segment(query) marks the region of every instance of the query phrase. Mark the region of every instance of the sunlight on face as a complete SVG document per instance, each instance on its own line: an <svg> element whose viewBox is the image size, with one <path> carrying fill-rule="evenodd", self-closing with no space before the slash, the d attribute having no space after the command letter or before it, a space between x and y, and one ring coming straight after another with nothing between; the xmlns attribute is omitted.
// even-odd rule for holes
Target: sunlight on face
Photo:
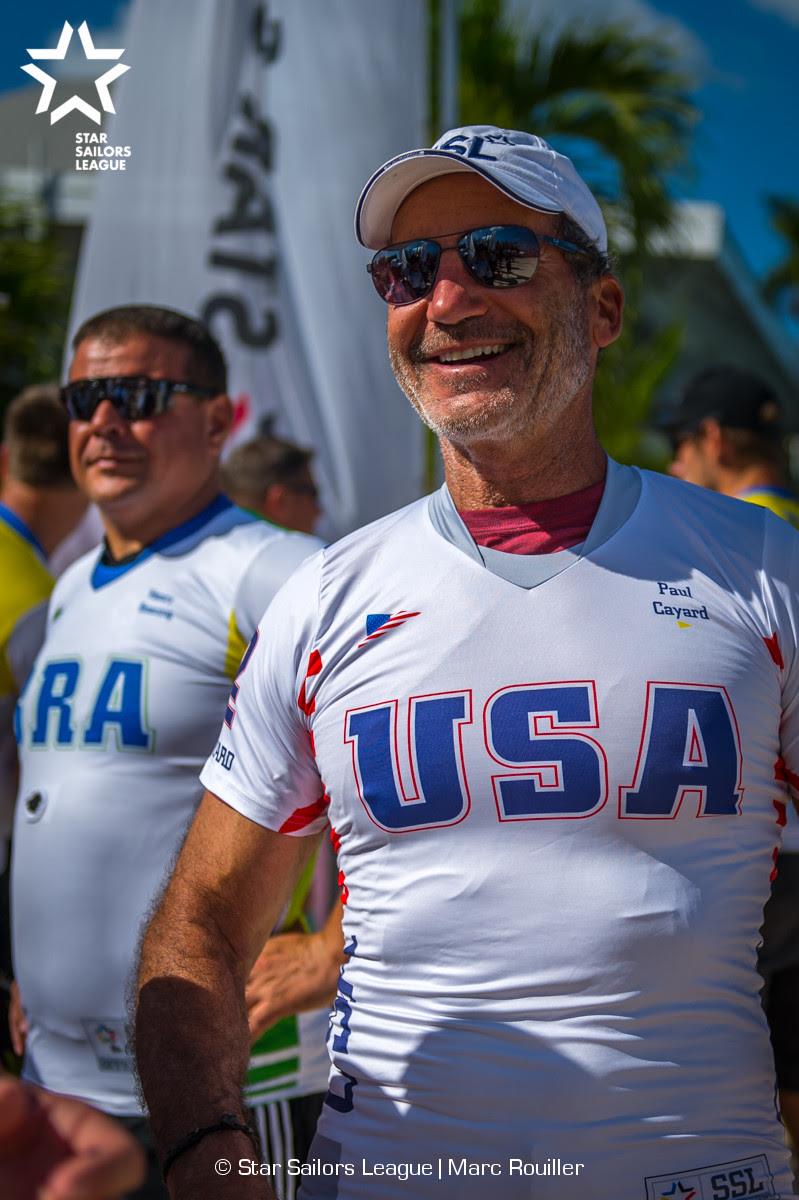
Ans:
<svg viewBox="0 0 799 1200"><path fill-rule="evenodd" d="M591 380L595 358L589 331L586 290L578 284L561 252L543 242L538 268L532 280L513 289L485 288L470 276L456 252L443 252L435 285L428 296L412 304L388 309L388 353L397 381L426 424L438 434L456 443L491 434L509 438L538 423L550 424ZM433 238L491 224L522 224L540 233L555 234L558 217L532 211L510 199L477 175L457 174L434 179L418 187L401 205L392 230L392 243L419 237ZM441 362L440 355L469 348L489 349L491 354L461 363Z"/></svg>

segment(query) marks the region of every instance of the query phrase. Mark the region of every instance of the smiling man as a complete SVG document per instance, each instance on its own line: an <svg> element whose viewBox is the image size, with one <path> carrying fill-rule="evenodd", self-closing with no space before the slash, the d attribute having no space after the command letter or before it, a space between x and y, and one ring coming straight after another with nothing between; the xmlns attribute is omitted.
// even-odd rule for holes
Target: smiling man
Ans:
<svg viewBox="0 0 799 1200"><path fill-rule="evenodd" d="M79 487L102 513L106 544L78 561L59 579L50 604L46 637L18 709L18 737L21 769L14 842L12 914L16 973L25 1016L14 1032L21 1051L24 1038L24 1076L49 1088L87 1101L123 1122L148 1146L148 1137L127 1040L125 994L141 926L202 794L196 775L213 742L240 659L270 599L298 564L321 544L311 537L276 529L235 507L220 491L219 457L232 423L224 358L204 325L180 313L150 306L131 306L100 313L79 328L63 401L68 412L71 467ZM309 1007L333 994L339 955L317 953L319 942L297 936L279 947L286 980L280 1016L291 1013L300 993ZM320 1092L326 1078L323 1017L314 1022L315 1045L301 1046L300 1022L280 1032L282 1059L293 1062L294 1090ZM269 1100L285 1083L279 1055L271 1054ZM153 1157L143 1198L166 1195ZM270 942L259 969L268 973L274 944Z"/></svg>
<svg viewBox="0 0 799 1200"><path fill-rule="evenodd" d="M773 1068L754 955L788 788L799 781L799 677L796 537L772 515L609 460L595 436L590 401L598 354L619 335L623 293L609 266L602 212L569 160L528 133L472 126L387 162L365 186L355 219L359 240L376 251L369 272L387 308L389 353L399 382L439 439L447 478L443 489L315 554L276 597L237 687L236 714L219 737L232 769L210 759L202 776L208 789L142 949L138 1027L140 1072L174 1198L264 1197L268 1185L240 1167L250 1156L245 1134L225 1124L246 1060L243 995L247 966L315 838L328 826L340 859L346 952L329 1044L334 1070L301 1195L307 1200L416 1200L541 1197L788 1196L791 1182L773 1101ZM187 1079L193 1081L191 1112L174 1110ZM227 1179L212 1178L219 1155L238 1165Z"/></svg>

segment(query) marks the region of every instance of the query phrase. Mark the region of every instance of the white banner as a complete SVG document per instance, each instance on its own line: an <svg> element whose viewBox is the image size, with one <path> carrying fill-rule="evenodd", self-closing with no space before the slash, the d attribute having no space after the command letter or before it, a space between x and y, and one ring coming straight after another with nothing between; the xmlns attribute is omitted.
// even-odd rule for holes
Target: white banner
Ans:
<svg viewBox="0 0 799 1200"><path fill-rule="evenodd" d="M425 143L427 57L425 0L180 0L135 0L122 61L131 68L112 88L117 115L104 124L109 143L131 147L124 170L99 172L93 215L83 244L70 328L103 308L124 303L164 303L207 319L225 351L238 415L237 440L256 431L260 416L275 413L274 431L316 450L316 470L331 531L341 533L407 502L421 492L423 460L421 427L389 373L385 345L385 311L364 269L368 256L355 242L351 223L360 186L386 157Z"/></svg>

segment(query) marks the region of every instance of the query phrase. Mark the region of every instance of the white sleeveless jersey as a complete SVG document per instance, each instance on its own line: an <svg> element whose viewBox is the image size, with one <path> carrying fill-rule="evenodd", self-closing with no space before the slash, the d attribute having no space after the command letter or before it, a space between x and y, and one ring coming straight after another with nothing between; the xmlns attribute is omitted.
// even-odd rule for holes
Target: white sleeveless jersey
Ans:
<svg viewBox="0 0 799 1200"><path fill-rule="evenodd" d="M433 528L428 498L358 532L309 560L279 594L237 681L238 695L202 777L208 787L247 817L286 834L306 835L330 823L342 875L347 950L329 1038L333 1074L302 1195L308 1198L555 1197L559 1200L768 1197L790 1194L782 1134L775 1110L773 1063L755 968L755 950L790 782L799 774L798 548L795 532L770 514L644 471L637 505L615 534L547 582L527 590L488 572Z"/></svg>
<svg viewBox="0 0 799 1200"><path fill-rule="evenodd" d="M130 563L104 567L96 551L75 563L57 583L51 601L46 638L20 702L17 719L21 772L14 838L13 913L16 973L30 1025L23 1073L51 1089L78 1096L113 1114L140 1113L126 1038L126 993L139 934L202 794L197 774L213 742L242 652L264 608L297 565L321 544L316 539L285 532L251 517L221 497L197 517L164 536ZM309 1082L295 1061L290 1082ZM325 1017L317 1037L323 1052ZM273 1068L273 1085L282 1081L279 1069Z"/></svg>

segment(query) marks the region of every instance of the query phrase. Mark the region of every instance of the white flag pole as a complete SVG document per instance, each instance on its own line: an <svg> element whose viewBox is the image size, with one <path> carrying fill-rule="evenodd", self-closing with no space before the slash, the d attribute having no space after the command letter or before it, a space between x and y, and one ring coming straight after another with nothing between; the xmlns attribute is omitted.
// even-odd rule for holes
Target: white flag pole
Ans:
<svg viewBox="0 0 799 1200"><path fill-rule="evenodd" d="M441 0L441 21L439 47L439 93L438 134L458 125L459 28L460 6L459 0Z"/></svg>
<svg viewBox="0 0 799 1200"><path fill-rule="evenodd" d="M459 118L459 41L460 0L440 0L438 52L438 100L436 116L437 127L433 135L435 139L446 130L457 127ZM435 436L429 428L425 433L425 478L427 490L431 491L442 481L442 465Z"/></svg>

